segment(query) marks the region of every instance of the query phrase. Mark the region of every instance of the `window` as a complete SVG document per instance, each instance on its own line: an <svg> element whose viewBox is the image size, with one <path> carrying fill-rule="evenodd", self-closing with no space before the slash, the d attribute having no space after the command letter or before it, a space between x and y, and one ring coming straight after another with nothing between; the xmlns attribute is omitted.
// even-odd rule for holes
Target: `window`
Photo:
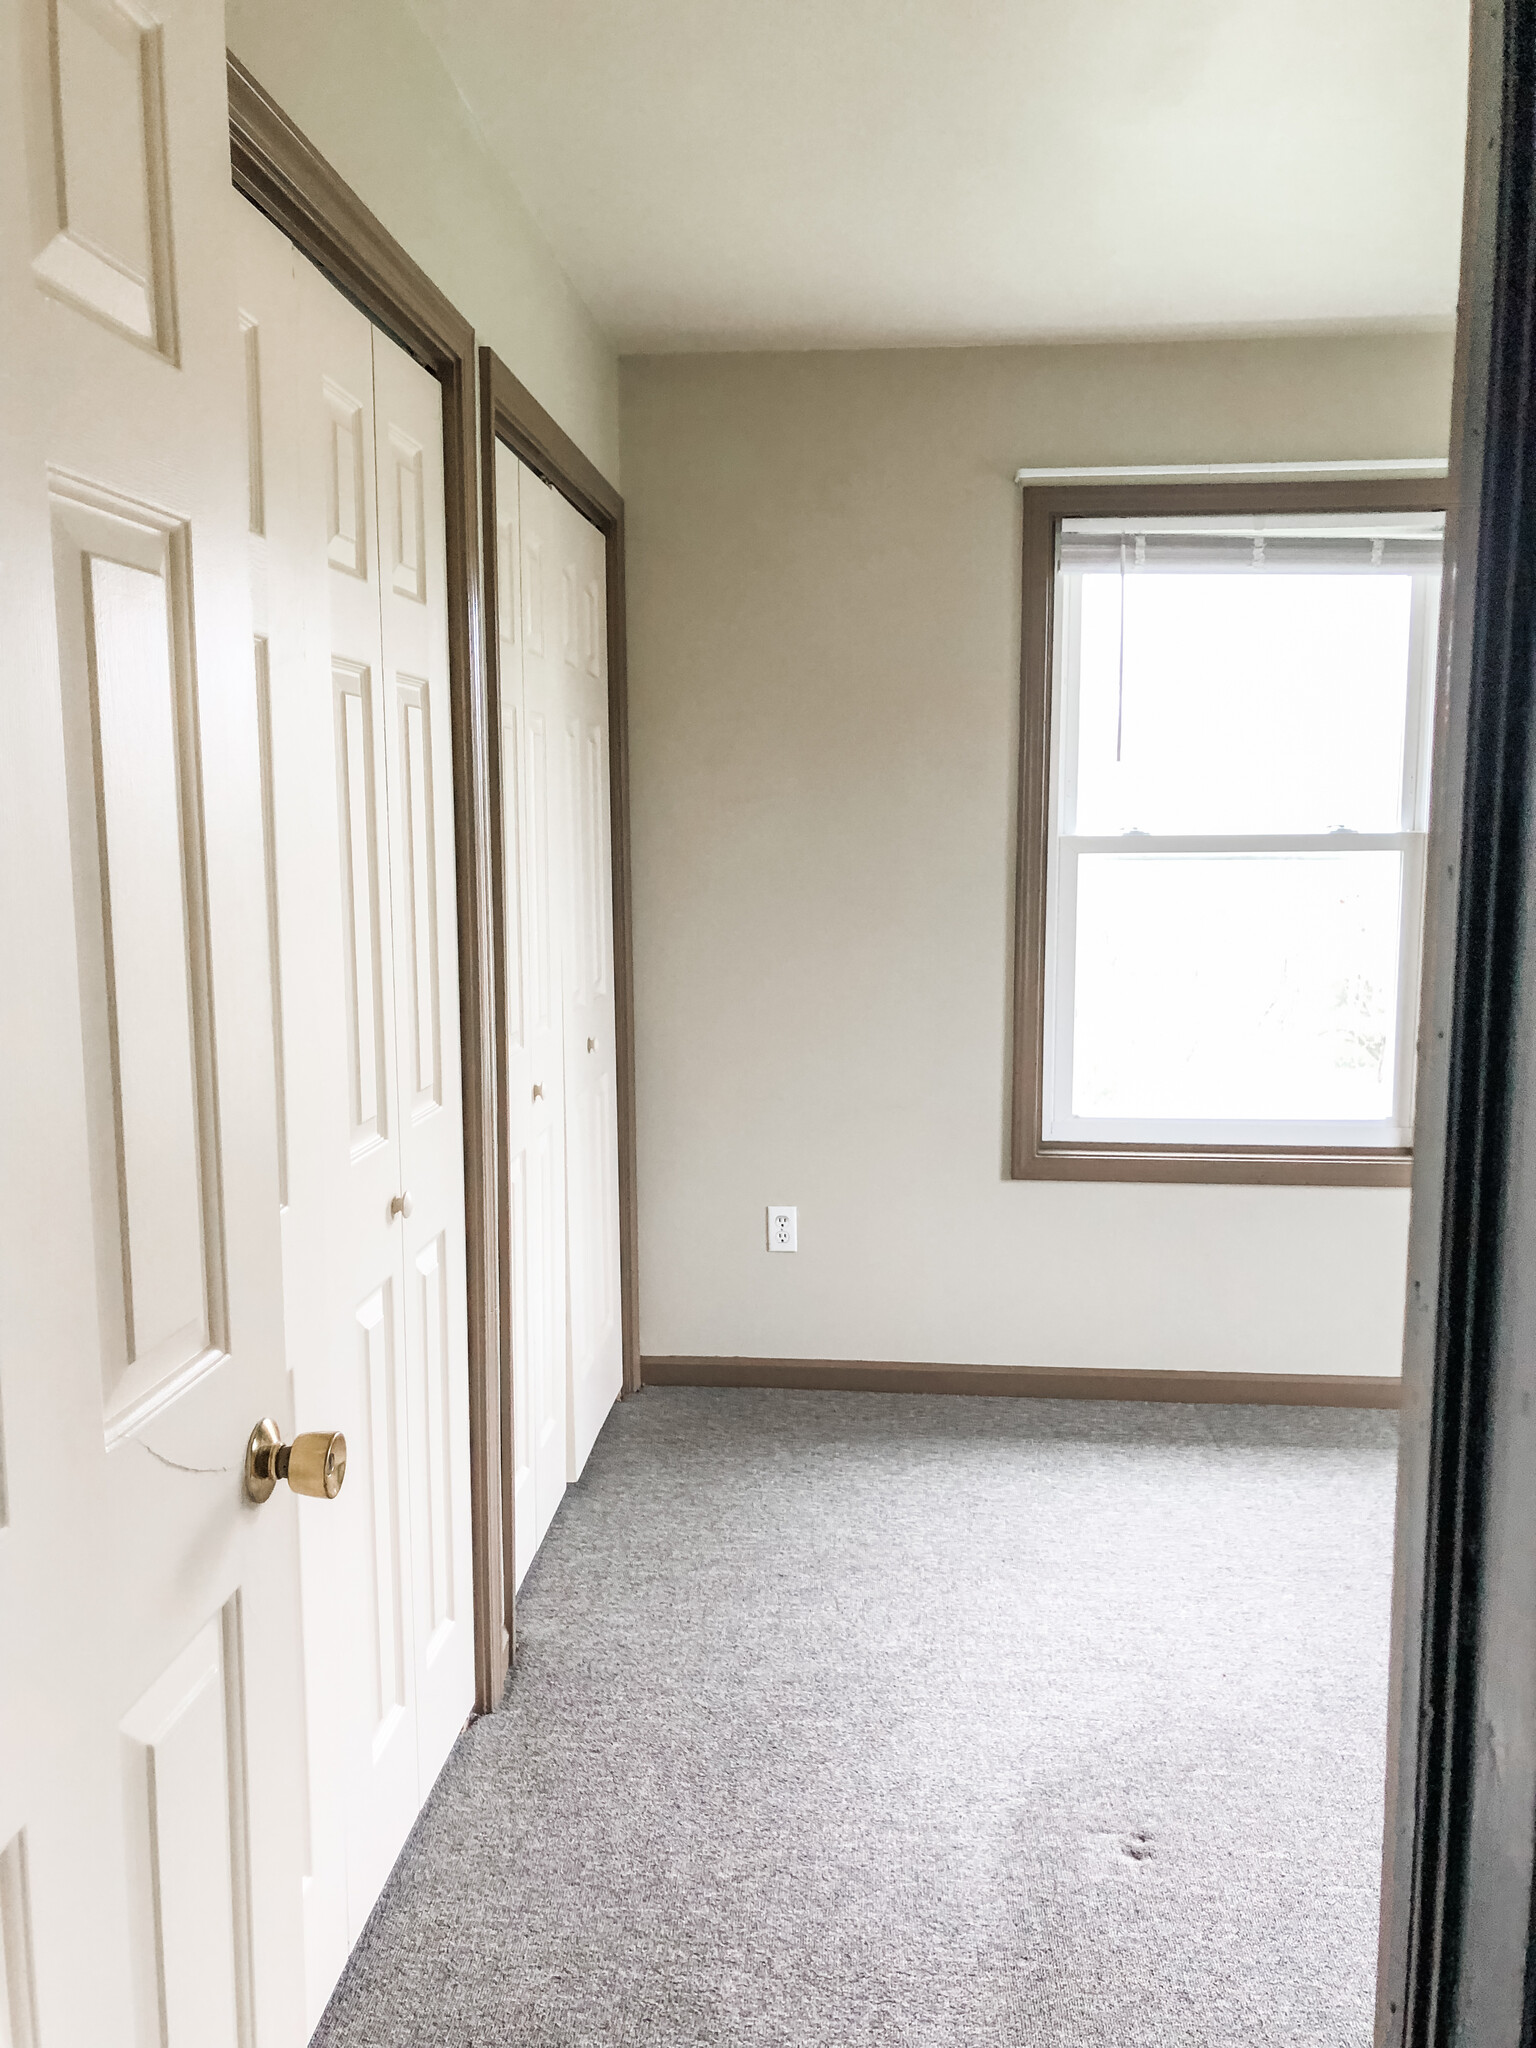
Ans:
<svg viewBox="0 0 1536 2048"><path fill-rule="evenodd" d="M1411 1133L1433 680L1443 531L1442 485L1310 487L1288 486L1178 490L1026 494L1025 684L1014 1171L1023 1176L1406 1182Z"/></svg>

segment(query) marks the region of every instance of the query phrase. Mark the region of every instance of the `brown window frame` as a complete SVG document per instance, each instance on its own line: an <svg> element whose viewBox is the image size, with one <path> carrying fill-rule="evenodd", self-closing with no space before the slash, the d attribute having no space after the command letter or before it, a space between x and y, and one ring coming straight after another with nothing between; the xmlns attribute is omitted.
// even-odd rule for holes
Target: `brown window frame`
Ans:
<svg viewBox="0 0 1536 2048"><path fill-rule="evenodd" d="M1064 518L1194 514L1220 515L1449 511L1450 492L1445 478L1367 480L1205 481L1133 484L1042 484L1022 489L1022 605L1017 864L1015 899L1011 1175L1013 1179L1408 1187L1411 1173L1411 1149L1148 1144L1046 1140L1043 1092L1046 970L1047 868L1051 850L1049 800L1057 532Z"/></svg>

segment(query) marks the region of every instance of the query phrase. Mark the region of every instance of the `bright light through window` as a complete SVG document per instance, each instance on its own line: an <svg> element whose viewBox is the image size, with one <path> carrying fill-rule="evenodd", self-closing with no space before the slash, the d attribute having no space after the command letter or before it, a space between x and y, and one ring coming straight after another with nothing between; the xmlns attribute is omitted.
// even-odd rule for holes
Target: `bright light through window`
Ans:
<svg viewBox="0 0 1536 2048"><path fill-rule="evenodd" d="M1392 1119L1402 860L1397 852L1362 853L1086 855L1079 868L1072 1108L1079 1117L1246 1120Z"/></svg>
<svg viewBox="0 0 1536 2048"><path fill-rule="evenodd" d="M1401 1149L1409 1142L1427 783L1428 714L1442 534L1438 514L1378 518L1063 522L1059 543L1053 695L1052 830L1047 932L1044 1138L1124 1143Z"/></svg>
<svg viewBox="0 0 1536 2048"><path fill-rule="evenodd" d="M1076 830L1085 833L1209 833L1398 831L1414 581L1408 575L1144 574L1087 573L1082 577Z"/></svg>

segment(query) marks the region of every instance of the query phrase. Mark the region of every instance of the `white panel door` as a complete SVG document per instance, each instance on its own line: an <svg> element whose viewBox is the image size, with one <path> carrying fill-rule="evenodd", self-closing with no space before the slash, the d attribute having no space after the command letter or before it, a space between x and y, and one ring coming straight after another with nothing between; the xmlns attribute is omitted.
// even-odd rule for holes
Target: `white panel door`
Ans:
<svg viewBox="0 0 1536 2048"><path fill-rule="evenodd" d="M284 1010L293 1111L306 1123L306 1151L290 1163L290 1239L302 1232L325 1247L323 1336L295 1352L295 1404L301 1415L337 1411L348 1437L351 1487L304 1557L305 1632L322 1660L312 1692L335 1774L317 1799L339 1799L344 1833L347 1948L376 1900L419 1807L409 1510L408 1409L400 1218L394 1205L402 1189L396 1082L397 1026L386 765L389 687L383 646L371 324L309 265L294 257L303 376L298 471L310 573L324 583L302 687L314 722L304 739L313 756L300 767L283 753L274 764L280 793L292 766L307 794L316 756L329 773L279 842L284 868L309 901L290 922L314 915L324 927L328 971L312 982L285 976L294 994ZM291 396L273 391L269 414Z"/></svg>
<svg viewBox="0 0 1536 2048"><path fill-rule="evenodd" d="M291 1426L283 1346L277 1123L258 711L248 570L241 338L236 318L222 8L201 0L4 0L0 24L0 606L7 666L0 704L0 1023L9 1079L0 1102L0 1878L0 1969L9 2039L36 2048L86 2042L280 2048L303 2039L301 1880L304 1767L296 1606L298 1521L328 1509L281 1492L257 1511L241 1492L245 1439L263 1413Z"/></svg>
<svg viewBox="0 0 1536 2048"><path fill-rule="evenodd" d="M252 376L253 502L264 528L250 547L269 703L271 841L285 1133L284 1259L288 1340L300 1426L329 1415L349 1438L349 1478L333 1513L305 1524L302 1561L311 1802L305 1905L308 2014L317 2019L473 1701L465 1242L440 386L389 342L252 208L241 208L241 317Z"/></svg>
<svg viewBox="0 0 1536 2048"><path fill-rule="evenodd" d="M399 1228L412 1560L413 1656L420 1798L430 1789L473 1705L474 1685L468 1410L467 1269L448 648L442 388L431 375L376 329L372 334L383 629L385 739L394 963L396 1111L405 1212Z"/></svg>
<svg viewBox="0 0 1536 2048"><path fill-rule="evenodd" d="M367 1447L346 1374L332 1370L337 1347L326 1321L333 1272L356 1264L324 1193L328 1097L351 1084L346 1036L315 1029L313 1013L327 1003L339 1017L347 1001L332 703L325 692L308 687L312 666L326 665L329 634L327 570L305 519L305 488L310 469L302 434L319 402L299 402L310 385L294 249L282 236L242 201L238 206L240 318L247 387L249 540L268 871L267 940L273 1002L286 1347L299 1427L317 1426L332 1399L355 1468L329 1515L305 1515L299 1529L309 1790L303 1885L307 2019L316 2020L349 1948L346 1873L347 1752L336 1738L338 1716L317 1711L317 1703L345 1696L357 1660L310 1593L341 1573L357 1545L357 1484Z"/></svg>
<svg viewBox="0 0 1536 2048"><path fill-rule="evenodd" d="M619 1277L618 1153L609 788L605 556L602 535L563 498L555 498L560 644L559 668L566 808L564 997L569 1333L568 1477L576 1479L623 1384Z"/></svg>
<svg viewBox="0 0 1536 2048"><path fill-rule="evenodd" d="M602 535L506 447L497 446L497 555L507 967L508 1087L504 1109L511 1235L512 1391L516 1580L521 1582L569 1481L579 1477L603 1421L621 1390L617 1117L609 792L605 559Z"/></svg>
<svg viewBox="0 0 1536 2048"><path fill-rule="evenodd" d="M385 771L385 685L379 593L371 327L244 201L239 205L240 310L251 394L253 503L259 496L264 533L251 543L257 623L269 626L257 671L267 682L272 867L281 1005L285 1175L283 1218L285 1317L298 1425L340 1427L348 1438L349 1480L328 1515L306 1517L301 1543L310 1815L305 1895L307 2015L317 2018L418 1809L419 1780L411 1644L404 1325L398 1222L390 1207L401 1188L393 1072L396 1027Z"/></svg>
<svg viewBox="0 0 1536 2048"><path fill-rule="evenodd" d="M557 496L505 448L497 445L497 479L503 814L507 940L508 1081L504 1111L508 1168L511 1263L515 1571L520 1584L565 1491L567 1467L567 1314L563 980L568 796L558 646Z"/></svg>

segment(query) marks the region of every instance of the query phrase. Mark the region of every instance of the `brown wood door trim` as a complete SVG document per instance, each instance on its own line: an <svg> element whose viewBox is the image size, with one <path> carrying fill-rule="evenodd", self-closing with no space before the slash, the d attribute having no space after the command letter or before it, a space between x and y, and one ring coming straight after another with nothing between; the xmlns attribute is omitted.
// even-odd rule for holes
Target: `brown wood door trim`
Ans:
<svg viewBox="0 0 1536 2048"><path fill-rule="evenodd" d="M508 1665L503 1617L499 1395L501 1359L495 1034L496 952L493 910L491 781L477 520L474 330L232 54L227 59L233 184L372 319L440 380L443 392L449 651L457 887L466 1205L471 1508L477 1706L489 1712L502 1697Z"/></svg>
<svg viewBox="0 0 1536 2048"><path fill-rule="evenodd" d="M498 439L564 497L604 535L607 605L610 797L619 1172L620 1278L624 1398L640 1390L634 1021L624 525L624 500L490 347L480 348L480 412L484 578L485 655L491 748L492 816L501 819L495 450ZM511 1362L511 1242L503 1241L501 1268L501 1452L505 1603L509 1640L513 1631L514 1543ZM502 837L498 829L491 846L498 968L496 980L498 1089L506 1086L506 1042L501 967L506 931ZM504 1157L501 1202L504 1237L511 1227Z"/></svg>
<svg viewBox="0 0 1536 2048"><path fill-rule="evenodd" d="M1013 977L1010 1176L1017 1179L1408 1187L1412 1165L1409 1152L1316 1148L1195 1147L1047 1142L1043 1137L1044 1010L1047 867L1050 849L1050 732L1056 531L1063 517L1175 514L1310 513L1450 509L1449 479L1289 480L1092 483L1031 485L1021 491L1022 606Z"/></svg>
<svg viewBox="0 0 1536 2048"><path fill-rule="evenodd" d="M1081 1368L720 1357L648 1357L643 1361L646 1386L676 1386L960 1394L1022 1398L1188 1403L1300 1405L1386 1409L1400 1406L1402 1381L1395 1375L1280 1374L1140 1369Z"/></svg>

